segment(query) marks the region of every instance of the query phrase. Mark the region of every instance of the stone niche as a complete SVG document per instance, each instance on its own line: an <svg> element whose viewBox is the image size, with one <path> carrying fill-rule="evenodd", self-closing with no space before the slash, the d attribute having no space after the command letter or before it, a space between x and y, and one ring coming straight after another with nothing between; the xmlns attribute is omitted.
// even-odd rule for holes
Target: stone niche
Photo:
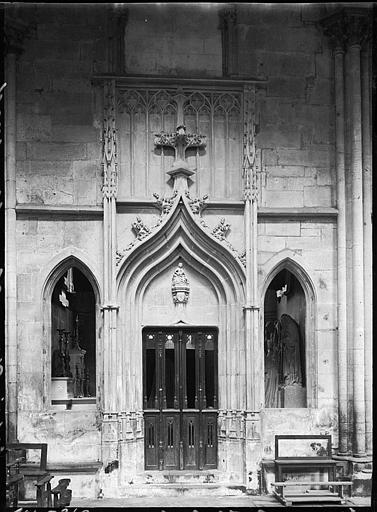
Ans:
<svg viewBox="0 0 377 512"><path fill-rule="evenodd" d="M143 304L142 325L171 325L180 322L198 326L203 325L217 326L219 323L219 307L217 295L213 286L207 277L196 270L182 259L180 259L171 264L154 278L148 286L143 297ZM172 290L172 281L173 275L177 268L179 263L182 263L182 268L187 279L189 288L187 302L177 303L174 302Z"/></svg>

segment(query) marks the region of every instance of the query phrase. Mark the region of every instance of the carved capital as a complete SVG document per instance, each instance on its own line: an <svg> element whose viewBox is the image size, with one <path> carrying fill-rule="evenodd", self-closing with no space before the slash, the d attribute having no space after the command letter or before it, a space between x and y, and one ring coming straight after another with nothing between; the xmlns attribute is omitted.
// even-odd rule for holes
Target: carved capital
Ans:
<svg viewBox="0 0 377 512"><path fill-rule="evenodd" d="M363 46L370 37L371 31L370 21L367 13L356 11L346 12L345 23L345 28L347 40L347 44L349 47L354 46Z"/></svg>
<svg viewBox="0 0 377 512"><path fill-rule="evenodd" d="M330 45L334 50L341 51L345 51L347 47L354 46L361 46L371 37L371 25L369 19L369 13L368 9L352 8L346 8L332 14L329 16L320 20L319 25L323 30L325 35L329 37Z"/></svg>
<svg viewBox="0 0 377 512"><path fill-rule="evenodd" d="M226 8L224 9L223 9L219 12L220 24L219 28L222 29L229 26L229 25L233 24L233 25L237 23L237 12L236 8Z"/></svg>

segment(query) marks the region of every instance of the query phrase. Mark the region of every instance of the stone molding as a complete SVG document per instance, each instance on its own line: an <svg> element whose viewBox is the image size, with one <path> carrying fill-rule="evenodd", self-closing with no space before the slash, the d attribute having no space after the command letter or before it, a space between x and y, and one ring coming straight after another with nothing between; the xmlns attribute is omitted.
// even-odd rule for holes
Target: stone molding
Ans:
<svg viewBox="0 0 377 512"><path fill-rule="evenodd" d="M231 225L225 223L225 218L220 219L220 224L211 230L201 216L205 199L192 199L186 190L185 193L176 193L171 197L167 199L162 199L158 196L157 206L160 210L160 215L156 224L151 227L146 226L140 217L137 217L135 222L131 225L136 234L136 239L129 244L125 249L116 251L117 267L128 257L135 247L140 245L165 229L169 220L177 209L179 204L183 204L185 210L189 213L189 217L193 223L199 226L201 231L209 238L226 248L233 257L244 269L244 255L234 248L230 242L226 239L226 235ZM169 204L169 208L163 209L161 204Z"/></svg>

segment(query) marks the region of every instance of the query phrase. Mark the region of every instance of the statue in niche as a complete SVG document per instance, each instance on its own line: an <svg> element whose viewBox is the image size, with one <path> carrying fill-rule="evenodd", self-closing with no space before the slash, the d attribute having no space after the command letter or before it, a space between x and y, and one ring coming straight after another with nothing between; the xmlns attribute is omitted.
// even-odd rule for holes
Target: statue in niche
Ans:
<svg viewBox="0 0 377 512"><path fill-rule="evenodd" d="M299 326L293 318L286 314L283 314L280 319L280 325L281 329L280 336L280 341L282 349L282 378L284 387L294 384L302 384L301 354Z"/></svg>
<svg viewBox="0 0 377 512"><path fill-rule="evenodd" d="M190 291L189 282L185 273L183 269L183 264L180 262L177 267L173 274L172 281L172 288L173 302L176 304L186 304L188 301Z"/></svg>
<svg viewBox="0 0 377 512"><path fill-rule="evenodd" d="M279 385L280 383L280 371L281 349L279 337L280 325L278 321L270 321L266 323L265 330L265 407L270 408L280 407Z"/></svg>

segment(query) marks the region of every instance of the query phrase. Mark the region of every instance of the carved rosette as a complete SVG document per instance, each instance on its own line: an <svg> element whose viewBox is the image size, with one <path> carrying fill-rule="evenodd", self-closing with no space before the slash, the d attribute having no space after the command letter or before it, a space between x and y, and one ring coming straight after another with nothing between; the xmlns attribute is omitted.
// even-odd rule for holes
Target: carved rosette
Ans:
<svg viewBox="0 0 377 512"><path fill-rule="evenodd" d="M185 273L183 269L183 264L180 262L177 267L173 274L172 279L172 284L171 289L172 293L173 301L175 305L181 304L185 305L188 301L190 292L189 282Z"/></svg>
<svg viewBox="0 0 377 512"><path fill-rule="evenodd" d="M103 134L103 184L102 189L104 197L109 198L116 197L117 193L118 183L117 154L117 144L115 120L115 81L112 81L105 84L104 91L104 100L105 104L104 109Z"/></svg>

